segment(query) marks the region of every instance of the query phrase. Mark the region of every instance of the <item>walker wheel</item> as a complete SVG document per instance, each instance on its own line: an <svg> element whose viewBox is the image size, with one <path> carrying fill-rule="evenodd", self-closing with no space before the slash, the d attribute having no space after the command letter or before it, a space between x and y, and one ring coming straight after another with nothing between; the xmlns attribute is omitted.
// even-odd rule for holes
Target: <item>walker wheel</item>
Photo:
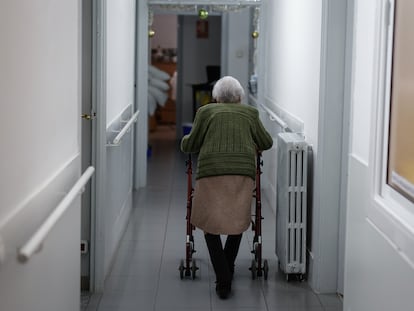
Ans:
<svg viewBox="0 0 414 311"><path fill-rule="evenodd" d="M193 258L192 263L191 270L191 274L193 281L196 277L196 272L198 269L197 265L196 267L196 262Z"/></svg>
<svg viewBox="0 0 414 311"><path fill-rule="evenodd" d="M181 281L184 277L184 262L185 261L181 260L179 268L180 276Z"/></svg>
<svg viewBox="0 0 414 311"><path fill-rule="evenodd" d="M264 279L267 280L268 278L268 273L269 269L268 262L267 260L264 260L263 267L264 275Z"/></svg>
<svg viewBox="0 0 414 311"><path fill-rule="evenodd" d="M261 273L263 273L263 269L261 266L260 268L258 264L257 267L258 265L257 270L257 276L260 277L264 274Z"/></svg>
<svg viewBox="0 0 414 311"><path fill-rule="evenodd" d="M189 268L185 268L185 275L186 277L190 277L191 275L191 267L187 267Z"/></svg>
<svg viewBox="0 0 414 311"><path fill-rule="evenodd" d="M251 267L250 268L251 272L252 280L255 280L257 275L256 261L253 259L251 263Z"/></svg>

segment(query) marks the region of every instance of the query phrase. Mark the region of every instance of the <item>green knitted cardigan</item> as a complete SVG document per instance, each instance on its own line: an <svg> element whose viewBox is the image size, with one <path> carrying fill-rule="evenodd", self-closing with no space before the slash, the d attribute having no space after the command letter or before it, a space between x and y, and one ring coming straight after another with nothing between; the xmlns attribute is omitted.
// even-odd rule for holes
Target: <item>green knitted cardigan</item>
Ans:
<svg viewBox="0 0 414 311"><path fill-rule="evenodd" d="M181 143L181 151L188 153L199 153L197 166L196 179L210 176L227 175L239 175L248 176L255 180L256 167L255 158L256 154L256 150L266 150L272 147L273 142L271 137L264 127L259 118L257 109L250 106L240 104L212 103L199 108L196 114L191 132L183 137Z"/></svg>

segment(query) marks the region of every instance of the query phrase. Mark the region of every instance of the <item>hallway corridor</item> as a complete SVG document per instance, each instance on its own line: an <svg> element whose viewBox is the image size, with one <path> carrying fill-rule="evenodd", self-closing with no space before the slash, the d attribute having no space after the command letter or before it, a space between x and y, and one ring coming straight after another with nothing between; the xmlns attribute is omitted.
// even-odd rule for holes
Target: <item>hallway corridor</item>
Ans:
<svg viewBox="0 0 414 311"><path fill-rule="evenodd" d="M275 216L263 201L263 257L269 261L269 279L266 281L261 278L252 281L249 268L252 257L250 252L253 233L250 229L244 234L236 264L232 295L226 300L220 300L215 293L215 279L201 230L195 230L195 247L197 251L194 255L199 269L195 280L188 279L180 280L178 268L180 260L185 257L185 228L186 192L185 155L180 153L175 137L174 127L162 126L150 134L149 141L152 147L152 154L148 161L148 186L134 194L134 208L109 275L106 279L104 293L90 297L82 295L81 311L183 311L187 310L208 311L230 310L255 311L275 310L292 311L342 311L342 302L334 295L317 295L312 292L306 282L286 282L282 274L277 272L274 250L275 238Z"/></svg>

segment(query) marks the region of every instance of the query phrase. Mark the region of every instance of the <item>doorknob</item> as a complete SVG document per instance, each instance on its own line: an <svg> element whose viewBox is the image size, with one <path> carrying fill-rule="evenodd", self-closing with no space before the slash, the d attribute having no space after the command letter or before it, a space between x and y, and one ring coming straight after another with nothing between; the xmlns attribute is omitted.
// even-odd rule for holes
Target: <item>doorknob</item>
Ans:
<svg viewBox="0 0 414 311"><path fill-rule="evenodd" d="M91 114L93 115L86 114L82 114L81 117L82 118L88 120L92 120L96 117L96 113Z"/></svg>

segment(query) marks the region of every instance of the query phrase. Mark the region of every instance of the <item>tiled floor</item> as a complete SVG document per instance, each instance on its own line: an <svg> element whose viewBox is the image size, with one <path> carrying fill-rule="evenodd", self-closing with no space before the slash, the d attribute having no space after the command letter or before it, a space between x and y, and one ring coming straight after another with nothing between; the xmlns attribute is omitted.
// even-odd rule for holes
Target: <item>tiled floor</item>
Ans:
<svg viewBox="0 0 414 311"><path fill-rule="evenodd" d="M188 279L180 280L178 267L181 259L185 258L185 232L186 192L185 155L180 153L171 128L167 127L159 127L156 133L149 136L152 147L152 154L148 161L148 186L135 194L135 206L110 274L106 280L104 294L83 298L84 306L83 311L130 311L134 310L153 311L184 311L188 310L207 311L239 310L246 311L282 310L287 311L342 311L342 302L334 295L317 295L312 292L306 282L286 282L283 275L277 271L276 258L274 252L275 237L274 226L275 218L272 211L263 204L263 257L269 261L269 277L267 281L260 278L252 280L249 268L252 257L250 251L253 232L249 230L244 234L236 265L232 296L226 300L220 300L215 293L215 278L201 231L195 230L195 247L197 251L194 255L199 269L195 280Z"/></svg>

